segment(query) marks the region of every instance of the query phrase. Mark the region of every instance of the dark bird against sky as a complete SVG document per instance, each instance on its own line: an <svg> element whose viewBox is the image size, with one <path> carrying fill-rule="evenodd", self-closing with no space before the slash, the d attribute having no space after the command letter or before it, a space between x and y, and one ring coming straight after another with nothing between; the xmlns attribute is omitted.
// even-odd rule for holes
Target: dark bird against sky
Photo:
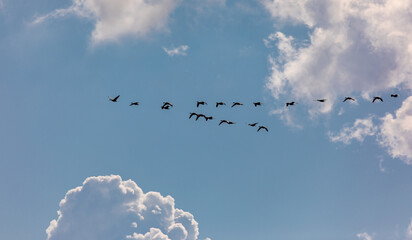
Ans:
<svg viewBox="0 0 412 240"><path fill-rule="evenodd" d="M221 120L219 124L220 125L223 123L225 123L229 125L236 124L233 122L225 120Z"/></svg>
<svg viewBox="0 0 412 240"><path fill-rule="evenodd" d="M262 129L267 131L268 133L268 128L264 126L259 126L258 130L256 131L258 132Z"/></svg>
<svg viewBox="0 0 412 240"><path fill-rule="evenodd" d="M227 105L223 102L216 102L216 108L219 106Z"/></svg>
<svg viewBox="0 0 412 240"><path fill-rule="evenodd" d="M231 105L232 108L236 106L242 106L243 104L239 102L233 102L232 107Z"/></svg>
<svg viewBox="0 0 412 240"><path fill-rule="evenodd" d="M117 101L120 96L120 95L119 95L114 98L110 98L109 96L109 100L113 102L117 102Z"/></svg>
<svg viewBox="0 0 412 240"><path fill-rule="evenodd" d="M381 100L379 101L383 102L383 99L380 97L374 97L372 101L373 104L376 100Z"/></svg>
<svg viewBox="0 0 412 240"><path fill-rule="evenodd" d="M355 101L355 99L351 97L344 97L346 98L342 101L345 102L349 100L354 101Z"/></svg>

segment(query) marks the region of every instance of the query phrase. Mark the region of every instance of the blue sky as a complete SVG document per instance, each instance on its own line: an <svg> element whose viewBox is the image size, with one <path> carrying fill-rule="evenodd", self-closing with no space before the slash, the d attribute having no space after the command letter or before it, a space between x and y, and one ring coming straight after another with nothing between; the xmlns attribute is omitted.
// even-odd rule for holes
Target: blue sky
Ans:
<svg viewBox="0 0 412 240"><path fill-rule="evenodd" d="M132 25L119 35L111 28L94 39L93 34L99 21L109 25L102 16L91 15L86 18L78 12L69 12L54 17L55 9L68 9L74 3L69 0L49 1L2 0L0 12L0 108L3 113L0 122L0 233L3 239L47 239L46 230L53 219L57 219L60 201L69 190L81 185L86 178L93 176L119 175L124 180L132 179L145 193L151 191L174 197L176 207L191 213L199 224L199 239L401 239L409 239L408 228L412 217L411 158L412 105L409 96L412 85L410 78L412 53L410 29L397 25L408 20L399 9L412 10L412 1L404 1L406 5L399 7L400 1L382 1L382 5L354 6L352 12L339 5L312 0L306 0L303 8L294 2L288 7L285 1L168 1L174 3L164 18L153 18L163 26L158 29L149 24L141 29ZM188 114L194 110L216 117L210 122L188 120ZM169 56L162 48L171 48L188 45L186 55ZM232 109L228 106L216 109L215 101L244 102L244 106ZM256 121L268 127L270 133L258 132L245 124ZM171 111L161 111L162 101L171 101L175 106ZM357 98L357 104L341 103L342 98L349 95ZM237 122L232 126L216 126L221 118ZM376 95L384 96L384 103L372 104L370 98ZM324 108L311 100L324 97L329 99ZM284 102L296 100L299 104L285 111ZM205 100L210 104L196 109L196 100ZM119 95L119 103L110 103L106 97ZM348 15L337 21L331 11ZM141 101L140 107L128 107L130 101ZM354 125L357 119L369 119L365 125ZM252 101L263 101L263 107L253 108ZM389 98L392 92L400 93L399 99ZM104 6L114 1L94 1ZM145 21L144 17L136 17L135 24ZM382 30L389 37L380 42ZM66 239L60 235L51 239ZM341 25L352 26L342 30ZM403 51L399 47L411 47ZM43 16L49 16L36 23Z"/></svg>

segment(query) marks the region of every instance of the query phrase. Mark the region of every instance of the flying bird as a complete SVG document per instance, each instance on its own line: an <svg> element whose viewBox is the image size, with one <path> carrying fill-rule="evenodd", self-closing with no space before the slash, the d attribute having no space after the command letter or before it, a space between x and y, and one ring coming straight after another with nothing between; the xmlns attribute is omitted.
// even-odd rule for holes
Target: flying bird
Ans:
<svg viewBox="0 0 412 240"><path fill-rule="evenodd" d="M207 117L203 114L197 114L196 121L201 117L202 117L206 118Z"/></svg>
<svg viewBox="0 0 412 240"><path fill-rule="evenodd" d="M110 98L109 96L109 101L116 102L117 102L117 101L120 96L120 95L119 95L114 98Z"/></svg>
<svg viewBox="0 0 412 240"><path fill-rule="evenodd" d="M232 108L236 106L242 106L243 104L239 102L233 102L232 107L231 105Z"/></svg>
<svg viewBox="0 0 412 240"><path fill-rule="evenodd" d="M286 103L286 107L296 105L294 104L298 104L296 102L292 101L293 102L288 102Z"/></svg>
<svg viewBox="0 0 412 240"><path fill-rule="evenodd" d="M354 101L355 101L355 99L351 97L344 97L346 98L342 101L345 102L349 100Z"/></svg>
<svg viewBox="0 0 412 240"><path fill-rule="evenodd" d="M380 97L374 97L372 101L373 104L376 100L381 100L379 101L383 102L383 99Z"/></svg>
<svg viewBox="0 0 412 240"><path fill-rule="evenodd" d="M258 130L256 131L258 132L262 129L266 130L268 133L268 128L264 126L259 126Z"/></svg>
<svg viewBox="0 0 412 240"><path fill-rule="evenodd" d="M260 102L255 102L253 103L255 107L260 106L263 104Z"/></svg>
<svg viewBox="0 0 412 240"><path fill-rule="evenodd" d="M212 116L206 117L207 116L204 117L206 121L211 120L213 120L213 117Z"/></svg>
<svg viewBox="0 0 412 240"><path fill-rule="evenodd" d="M317 99L316 101L323 103L328 99Z"/></svg>
<svg viewBox="0 0 412 240"><path fill-rule="evenodd" d="M225 120L221 120L219 124L219 126L223 123L227 123L229 125L236 124L233 122Z"/></svg>
<svg viewBox="0 0 412 240"><path fill-rule="evenodd" d="M198 114L196 113L190 113L189 119L193 117L194 116L198 116Z"/></svg>
<svg viewBox="0 0 412 240"><path fill-rule="evenodd" d="M197 101L197 107L199 107L199 105L207 105L207 103L203 101Z"/></svg>
<svg viewBox="0 0 412 240"><path fill-rule="evenodd" d="M171 108L169 107L174 107L172 106L174 105L168 102L163 102L163 104L161 108L162 109L166 109L167 110Z"/></svg>
<svg viewBox="0 0 412 240"><path fill-rule="evenodd" d="M254 127L259 123L257 122L249 124L248 123L249 126Z"/></svg>
<svg viewBox="0 0 412 240"><path fill-rule="evenodd" d="M216 108L219 106L227 105L223 102L216 102Z"/></svg>
<svg viewBox="0 0 412 240"><path fill-rule="evenodd" d="M139 104L139 102L131 102L129 106L138 106Z"/></svg>
<svg viewBox="0 0 412 240"><path fill-rule="evenodd" d="M396 98L400 95L396 94L391 94L390 96L394 98Z"/></svg>

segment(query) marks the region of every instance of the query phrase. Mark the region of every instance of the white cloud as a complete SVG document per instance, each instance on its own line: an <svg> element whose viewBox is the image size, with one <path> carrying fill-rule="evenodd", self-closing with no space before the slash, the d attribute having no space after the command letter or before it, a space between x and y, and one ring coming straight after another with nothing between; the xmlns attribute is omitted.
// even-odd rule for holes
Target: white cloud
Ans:
<svg viewBox="0 0 412 240"><path fill-rule="evenodd" d="M264 5L273 17L283 23L289 21L294 24L304 24L310 31L309 40L298 40L281 32L271 34L264 44L277 47L279 56L270 56L271 72L267 85L275 98L286 95L308 105L311 113L327 113L331 111L336 100L348 95L358 94L367 97L375 93L397 87L405 89L412 89L412 29L409 25L412 21L412 0L327 0L302 0L298 1L282 0L263 0ZM328 98L327 103L319 104L312 100L318 98Z"/></svg>
<svg viewBox="0 0 412 240"><path fill-rule="evenodd" d="M386 116L382 118L382 124L380 127L379 141L382 146L386 147L390 155L395 158L398 157L404 160L408 164L412 164L412 97L410 97L405 100L400 108L396 111L395 115L388 113Z"/></svg>
<svg viewBox="0 0 412 240"><path fill-rule="evenodd" d="M169 49L164 47L163 50L170 56L179 56L177 55L185 56L187 53L188 48L189 50L189 46L185 45L180 46L175 48L169 48Z"/></svg>
<svg viewBox="0 0 412 240"><path fill-rule="evenodd" d="M406 233L408 239L412 239L412 219L410 223L408 226Z"/></svg>
<svg viewBox="0 0 412 240"><path fill-rule="evenodd" d="M65 240L80 239L97 240L128 239L151 240L194 240L198 239L198 224L194 219L193 215L180 209L175 208L174 199L170 196L163 197L160 193L154 192L145 193L131 180L123 181L120 176L113 176L90 177L86 179L81 186L75 188L67 192L65 197L60 203L60 207L57 220L52 220L46 231L48 240Z"/></svg>
<svg viewBox="0 0 412 240"><path fill-rule="evenodd" d="M332 142L342 142L345 144L350 144L353 139L358 140L356 141L363 142L366 136L372 136L376 134L378 130L378 127L374 125L373 121L372 120L373 117L367 117L369 118L361 119L356 119L352 127L344 127L338 134L334 134L329 132L329 137Z"/></svg>
<svg viewBox="0 0 412 240"><path fill-rule="evenodd" d="M170 16L181 0L124 0L120 1L114 0L73 0L73 4L69 7L65 9L58 9L46 15L36 18L33 23L38 24L48 19L61 17L73 14L81 17L90 19L95 22L95 27L92 33L92 43L112 42L117 41L122 38L127 36L131 36L139 38L144 37L153 32L163 31L167 30L167 23Z"/></svg>
<svg viewBox="0 0 412 240"><path fill-rule="evenodd" d="M365 233L361 233L357 234L357 237L361 240L371 240L373 239L368 233L364 232Z"/></svg>

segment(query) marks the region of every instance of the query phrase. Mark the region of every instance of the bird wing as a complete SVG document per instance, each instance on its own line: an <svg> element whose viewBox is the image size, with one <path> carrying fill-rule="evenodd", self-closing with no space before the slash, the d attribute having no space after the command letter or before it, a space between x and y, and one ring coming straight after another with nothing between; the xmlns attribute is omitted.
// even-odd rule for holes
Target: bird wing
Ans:
<svg viewBox="0 0 412 240"><path fill-rule="evenodd" d="M117 96L113 99L115 101L121 96L119 95Z"/></svg>

